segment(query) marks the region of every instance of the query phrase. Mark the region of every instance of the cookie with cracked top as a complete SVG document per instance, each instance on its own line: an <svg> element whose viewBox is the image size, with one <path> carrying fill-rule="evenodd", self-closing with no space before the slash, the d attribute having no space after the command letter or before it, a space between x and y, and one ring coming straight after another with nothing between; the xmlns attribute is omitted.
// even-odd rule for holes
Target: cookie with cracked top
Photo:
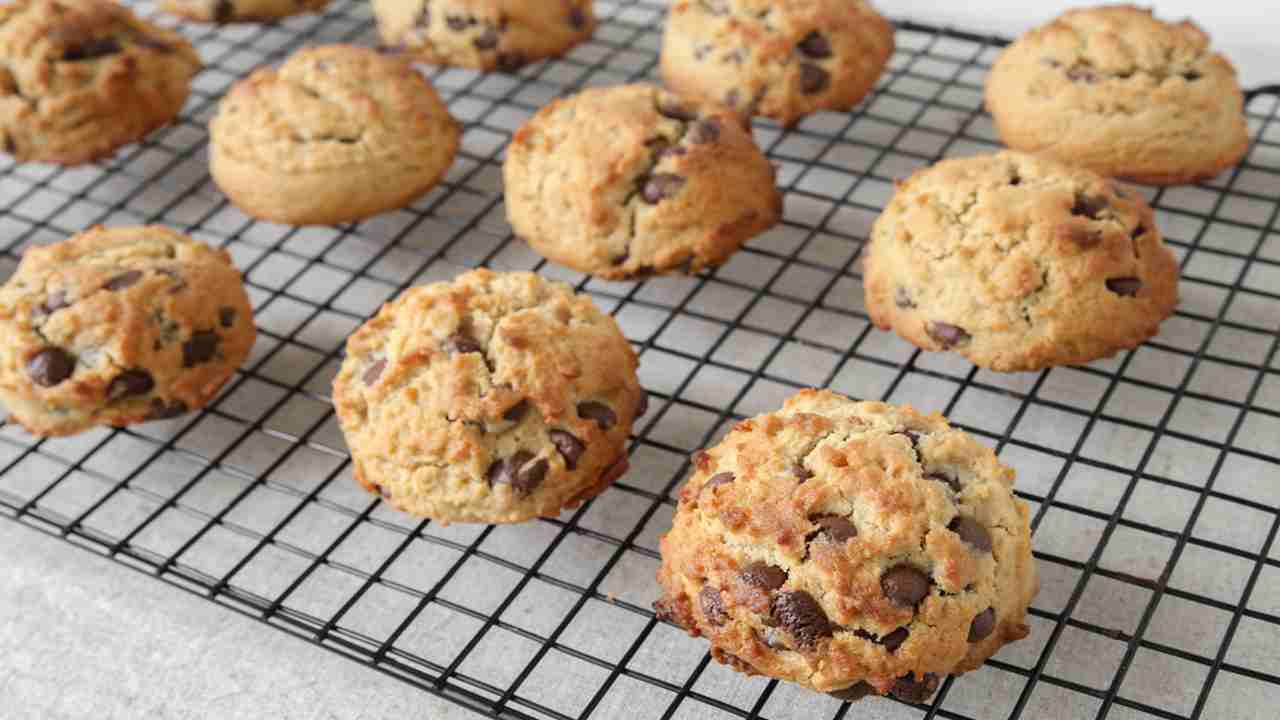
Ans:
<svg viewBox="0 0 1280 720"><path fill-rule="evenodd" d="M926 350L954 350L980 366L1000 371L1034 370L1055 365L1084 363L1132 348L1156 334L1177 303L1178 262L1164 243L1150 207L1141 197L1121 189L1094 172L1041 157L1007 151L999 154L947 160L917 172L903 183L874 225L864 271L866 305L873 323Z"/></svg>
<svg viewBox="0 0 1280 720"><path fill-rule="evenodd" d="M596 24L592 0L372 0L382 41L428 63L488 70L513 71L529 63L559 56L591 37Z"/></svg>
<svg viewBox="0 0 1280 720"><path fill-rule="evenodd" d="M167 12L192 20L215 23L254 22L265 22L301 14L320 12L328 5L330 0L163 0L160 7Z"/></svg>
<svg viewBox="0 0 1280 720"><path fill-rule="evenodd" d="M125 7L108 0L20 0L0 6L0 149L17 160L75 165L95 161L171 122L182 108L189 94L191 78L201 69L201 61L189 42L180 34L142 20Z"/></svg>
<svg viewBox="0 0 1280 720"><path fill-rule="evenodd" d="M608 279L618 280L674 271L694 272L723 262L747 240L777 224L783 208L773 168L734 114L721 106L688 104L648 83L587 90L544 107L516 132L507 152L504 168L507 214L514 231L545 257L574 269Z"/></svg>
<svg viewBox="0 0 1280 720"><path fill-rule="evenodd" d="M745 116L762 115L789 126L817 110L850 110L872 90L894 50L894 32L889 22L862 0L679 0L670 7L661 58L661 73L666 85L687 98L726 104Z"/></svg>
<svg viewBox="0 0 1280 720"><path fill-rule="evenodd" d="M348 44L303 48L277 68L260 68L230 89L210 124L210 171L219 188L244 212L260 219L295 225L328 224L357 221L408 204L434 186L452 164L459 144L460 128L429 82L405 59Z"/></svg>
<svg viewBox="0 0 1280 720"><path fill-rule="evenodd" d="M1208 180L1239 162L1249 146L1243 95L1233 67L1225 57L1211 50L1208 35L1189 20L1172 25L1155 18L1150 9L1122 5L1073 10L1021 37L1000 54L986 82L986 103L1002 140L1012 149L1045 154L1110 175L1159 186Z"/></svg>
<svg viewBox="0 0 1280 720"><path fill-rule="evenodd" d="M681 491L672 529L661 540L659 616L709 640L713 657L741 671L788 680L851 701L869 694L889 694L911 702L926 701L944 676L974 670L1007 643L1026 637L1025 611L1038 589L1038 573L1032 554L1027 504L1012 495L1014 471L1000 464L993 452L940 417L875 402L857 402L828 391L805 390L788 399L780 410L738 423L718 445L696 455L692 474Z"/></svg>
<svg viewBox="0 0 1280 720"><path fill-rule="evenodd" d="M334 406L352 454L357 482L401 511L442 522L510 523L560 514L601 492L627 469L626 441L634 420L645 413L647 396L636 379L637 357L612 318L599 310L588 296L574 294L569 286L528 273L497 273L476 269L453 280L410 289L386 306L347 340L347 355L334 384Z"/></svg>
<svg viewBox="0 0 1280 720"><path fill-rule="evenodd" d="M252 309L239 274L226 253L161 226L96 228L52 245L28 249L12 278L0 289L0 396L14 420L38 436L72 435L95 426L118 426L173 417L207 405L246 358L256 338Z"/></svg>

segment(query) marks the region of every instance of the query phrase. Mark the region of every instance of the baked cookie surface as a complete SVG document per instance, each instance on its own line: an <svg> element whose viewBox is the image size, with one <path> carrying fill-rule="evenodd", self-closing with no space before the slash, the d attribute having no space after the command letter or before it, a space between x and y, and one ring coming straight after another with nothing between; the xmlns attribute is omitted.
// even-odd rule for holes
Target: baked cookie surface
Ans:
<svg viewBox="0 0 1280 720"><path fill-rule="evenodd" d="M740 422L718 445L695 456L693 473L681 491L672 530L661 539L659 615L710 641L713 657L741 671L784 679L850 700L875 692L918 702L930 697L943 676L975 669L1003 645L1026 636L1025 612L1039 585L1032 555L1027 505L1012 495L1013 471L999 463L994 453L938 416L873 402L856 402L827 391L806 390L790 398L779 411Z"/></svg>
<svg viewBox="0 0 1280 720"><path fill-rule="evenodd" d="M189 95L191 78L201 69L201 61L188 41L179 34L139 19L128 8L107 0L20 0L0 7L0 149L22 162L32 161L74 165L97 160L169 123L179 113Z"/></svg>
<svg viewBox="0 0 1280 720"><path fill-rule="evenodd" d="M945 160L906 179L874 225L864 272L866 306L873 322L926 350L954 350L980 366L1001 371L1033 370L1054 365L1084 363L1134 347L1155 334L1177 304L1178 262L1164 243L1149 206L1141 197L1123 191L1092 171L1021 153L1009 153Z"/></svg>
<svg viewBox="0 0 1280 720"><path fill-rule="evenodd" d="M164 11L186 18L203 22L226 23L248 21L269 21L300 14L322 11L328 4L330 0L163 0L161 7Z"/></svg>
<svg viewBox="0 0 1280 720"><path fill-rule="evenodd" d="M401 49L428 63L457 66L476 69L513 71L528 63L559 56L591 37L596 24L592 0L372 0L381 38L386 44Z"/></svg>
<svg viewBox="0 0 1280 720"><path fill-rule="evenodd" d="M53 245L30 248L0 294L0 395L12 418L36 435L68 435L99 425L122 426L143 421L173 417L206 405L246 359L256 337L253 313L239 274L227 253L160 226L96 228Z"/></svg>
<svg viewBox="0 0 1280 720"><path fill-rule="evenodd" d="M722 107L689 105L649 84L635 84L588 90L544 107L515 133L503 167L508 218L516 233L547 259L606 279L624 279L679 270L691 272L722 263L749 239L778 223L783 205L776 186L774 169L735 115Z"/></svg>
<svg viewBox="0 0 1280 720"><path fill-rule="evenodd" d="M294 225L329 224L354 221L406 205L432 188L454 161L461 130L431 85L405 59L346 44L303 48L278 68L260 68L230 89L210 124L210 171L219 188L243 211L257 218Z"/></svg>
<svg viewBox="0 0 1280 720"><path fill-rule="evenodd" d="M334 404L352 455L357 482L401 511L443 522L508 523L557 514L600 493L627 469L626 441L634 420L645 412L647 397L636 377L637 357L612 318L599 311L588 296L574 294L569 286L528 273L497 274L479 269L445 282L410 289L387 305L348 340L346 358L334 384Z"/></svg>
<svg viewBox="0 0 1280 720"><path fill-rule="evenodd" d="M986 82L986 103L1003 141L1012 149L1051 155L1060 160L1086 166L1103 174L1151 184L1177 184L1209 179L1239 162L1248 148L1248 131L1243 111L1244 101L1234 68L1226 58L1210 49L1208 35L1188 20L1173 25L1156 19L1149 9L1126 6L1108 6L1070 11L1023 36L1001 53Z"/></svg>
<svg viewBox="0 0 1280 720"><path fill-rule="evenodd" d="M724 103L745 116L762 115L789 126L817 110L850 110L874 87L894 49L893 27L864 0L678 0L670 7L661 58L661 73L666 86L690 100Z"/></svg>

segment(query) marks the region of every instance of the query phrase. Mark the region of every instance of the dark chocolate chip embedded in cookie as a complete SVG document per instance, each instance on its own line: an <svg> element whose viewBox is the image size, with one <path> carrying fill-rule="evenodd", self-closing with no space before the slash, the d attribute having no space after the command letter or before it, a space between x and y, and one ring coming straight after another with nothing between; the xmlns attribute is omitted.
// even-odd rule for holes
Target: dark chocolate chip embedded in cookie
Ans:
<svg viewBox="0 0 1280 720"><path fill-rule="evenodd" d="M669 272L694 272L723 262L751 237L774 226L781 215L781 197L776 188L774 170L737 117L721 106L688 103L647 83L587 90L542 109L517 131L507 153L504 171L508 217L515 231L536 250L557 263L604 278L622 280ZM563 208L563 212L547 213L546 207Z"/></svg>
<svg viewBox="0 0 1280 720"><path fill-rule="evenodd" d="M477 269L453 280L411 289L387 305L347 340L347 356L334 384L334 404L353 459L356 479L371 492L393 497L396 509L440 522L517 522L561 513L600 493L627 469L626 438L642 407L636 356L615 322L584 295L575 295L568 286L528 273L497 274Z"/></svg>
<svg viewBox="0 0 1280 720"><path fill-rule="evenodd" d="M0 396L14 420L36 435L67 435L100 425L117 426L172 417L205 406L246 358L256 336L251 308L239 274L226 253L162 227L97 228L52 245L30 249L0 293ZM181 292L174 292L175 277L181 279Z"/></svg>
<svg viewBox="0 0 1280 720"><path fill-rule="evenodd" d="M879 403L859 403L826 391L805 391L788 400L781 410L740 422L718 445L696 456L693 473L681 491L672 530L661 539L660 598L654 606L658 616L710 641L712 656L742 672L786 679L847 701L878 693L913 702L927 701L945 676L974 670L1003 645L1026 635L1025 614L1039 584L1031 549L1028 506L1012 494L1013 472L999 463L992 451L941 418ZM935 480L934 475L964 478L955 488Z"/></svg>

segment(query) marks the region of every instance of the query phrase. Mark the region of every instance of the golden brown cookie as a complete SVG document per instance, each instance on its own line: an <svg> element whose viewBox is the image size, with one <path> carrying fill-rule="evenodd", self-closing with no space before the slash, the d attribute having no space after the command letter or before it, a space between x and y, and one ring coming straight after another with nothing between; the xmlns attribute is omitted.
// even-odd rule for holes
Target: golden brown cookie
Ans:
<svg viewBox="0 0 1280 720"><path fill-rule="evenodd" d="M894 49L893 27L868 3L861 0L679 0L670 7L661 59L662 78L669 88L691 100L723 103L747 116L762 115L789 126L817 110L850 110L874 87Z"/></svg>
<svg viewBox="0 0 1280 720"><path fill-rule="evenodd" d="M1103 174L1151 184L1177 184L1209 179L1239 162L1249 146L1242 92L1230 61L1210 49L1208 35L1188 20L1173 25L1154 18L1150 9L1119 5L1073 10L1021 37L1000 55L986 82L986 102L1002 139L1012 149L1046 154L1066 162L1083 165Z"/></svg>
<svg viewBox="0 0 1280 720"><path fill-rule="evenodd" d="M143 421L173 417L206 405L245 360L257 337L251 308L239 274L227 254L161 226L96 228L50 246L30 248L0 294L0 395L12 418L36 435L68 435L99 425L123 426Z"/></svg>
<svg viewBox="0 0 1280 720"><path fill-rule="evenodd" d="M574 294L569 286L528 273L497 274L478 269L448 281L411 289L387 305L348 340L346 358L334 383L334 403L353 458L356 480L397 509L441 522L508 523L557 514L600 493L627 469L626 441L634 420L645 412L647 398L636 377L637 357L612 318L598 310L588 296Z"/></svg>
<svg viewBox="0 0 1280 720"><path fill-rule="evenodd" d="M784 679L850 700L875 692L919 703L931 696L943 676L975 669L1007 643L1027 636L1025 613L1038 588L1026 504L1012 496L1013 471L999 463L994 452L940 417L875 402L857 402L827 391L805 390L788 400L781 410L741 422L716 446L696 455L693 474L681 491L672 530L661 539L659 615L710 641L713 657L744 672Z"/></svg>
<svg viewBox="0 0 1280 720"><path fill-rule="evenodd" d="M1134 347L1156 334L1177 303L1178 262L1163 242L1150 207L1142 198L1123 191L1092 171L1021 153L1007 153L948 160L918 172L902 184L874 225L864 273L867 309L874 323L927 350L954 350L980 366L1001 371L1033 370L1055 365L1084 363Z"/></svg>
<svg viewBox="0 0 1280 720"><path fill-rule="evenodd" d="M733 114L722 106L691 106L647 83L586 90L546 106L517 131L507 151L504 172L507 214L514 231L545 257L576 270L614 280L674 271L694 272L726 261L745 241L777 224L782 210L781 196L775 186L774 169Z"/></svg>
<svg viewBox="0 0 1280 720"><path fill-rule="evenodd" d="M257 218L294 225L329 224L355 221L406 205L432 188L450 167L459 144L460 129L431 85L406 59L348 45L308 47L294 54L279 68L261 68L231 88L210 124L210 171L216 183L241 210Z"/></svg>
<svg viewBox="0 0 1280 720"><path fill-rule="evenodd" d="M22 162L35 161L74 165L97 160L169 123L179 113L188 97L191 79L202 67L194 48L179 34L139 19L129 9L109 0L18 0L0 7L0 149Z"/></svg>

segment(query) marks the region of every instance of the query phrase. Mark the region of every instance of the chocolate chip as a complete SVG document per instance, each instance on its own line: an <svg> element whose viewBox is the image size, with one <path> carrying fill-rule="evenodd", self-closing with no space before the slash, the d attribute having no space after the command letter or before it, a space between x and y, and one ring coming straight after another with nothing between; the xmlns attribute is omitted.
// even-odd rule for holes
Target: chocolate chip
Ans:
<svg viewBox="0 0 1280 720"><path fill-rule="evenodd" d="M1074 82L1083 82L1087 84L1097 83L1098 77L1092 68L1084 65L1077 64L1068 69L1067 74L1068 79Z"/></svg>
<svg viewBox="0 0 1280 720"><path fill-rule="evenodd" d="M894 302L897 307L903 309L915 309L917 306L910 292L905 287L898 287L895 292Z"/></svg>
<svg viewBox="0 0 1280 720"><path fill-rule="evenodd" d="M455 353L482 353L482 348L476 340L462 333L455 333L446 340L445 348L450 352Z"/></svg>
<svg viewBox="0 0 1280 720"><path fill-rule="evenodd" d="M1184 79L1189 82L1194 82L1201 79L1204 76L1199 72L1194 70L1190 70L1181 74Z"/></svg>
<svg viewBox="0 0 1280 720"><path fill-rule="evenodd" d="M804 591L793 591L778 594L773 600L771 609L772 619L789 634L801 647L810 648L815 646L820 638L832 636L832 628L822 608L810 594Z"/></svg>
<svg viewBox="0 0 1280 720"><path fill-rule="evenodd" d="M476 37L473 43L476 48L480 50L491 50L497 47L500 39L497 30L493 28L487 28L480 36Z"/></svg>
<svg viewBox="0 0 1280 720"><path fill-rule="evenodd" d="M700 61L705 59L707 55L711 52L712 46L704 44L695 46L692 52L694 59Z"/></svg>
<svg viewBox="0 0 1280 720"><path fill-rule="evenodd" d="M13 137L9 135L5 135L3 141L4 151L9 154L12 155L16 154L17 150L16 142Z"/></svg>
<svg viewBox="0 0 1280 720"><path fill-rule="evenodd" d="M173 51L172 46L156 38L146 35L139 35L134 37L134 43L139 46L157 51L163 53L169 53Z"/></svg>
<svg viewBox="0 0 1280 720"><path fill-rule="evenodd" d="M379 496L386 499L391 497L391 493L384 486L375 484L375 488Z"/></svg>
<svg viewBox="0 0 1280 720"><path fill-rule="evenodd" d="M971 643L980 641L988 637L993 631L995 627L995 613L994 608L988 608L973 619L967 640Z"/></svg>
<svg viewBox="0 0 1280 720"><path fill-rule="evenodd" d="M877 640L877 643L885 647L888 652L893 653L909 638L909 630L905 627L901 627Z"/></svg>
<svg viewBox="0 0 1280 720"><path fill-rule="evenodd" d="M814 534L826 537L829 541L841 544L850 539L857 537L858 531L856 527L848 518L837 515L821 515L809 519L820 527Z"/></svg>
<svg viewBox="0 0 1280 720"><path fill-rule="evenodd" d="M1092 220L1100 220L1102 211L1108 207L1108 202L1104 197L1092 196L1080 193L1076 195L1075 202L1071 210L1072 215L1086 217Z"/></svg>
<svg viewBox="0 0 1280 720"><path fill-rule="evenodd" d="M150 421L171 419L187 413L188 409L186 403L180 400L175 400L171 402L167 402L159 398L154 398L151 403L150 409L144 419Z"/></svg>
<svg viewBox="0 0 1280 720"><path fill-rule="evenodd" d="M460 32L466 29L468 25L468 21L465 17L457 16L446 16L446 24L449 29L456 32Z"/></svg>
<svg viewBox="0 0 1280 720"><path fill-rule="evenodd" d="M990 552L992 548L992 541L988 530L972 517L958 516L949 524L948 529L955 533L965 542L973 546L981 552Z"/></svg>
<svg viewBox="0 0 1280 720"><path fill-rule="evenodd" d="M513 73L522 67L527 63L527 58L523 53L517 52L499 52L496 64L498 70L509 73Z"/></svg>
<svg viewBox="0 0 1280 720"><path fill-rule="evenodd" d="M696 113L687 107L674 100L667 99L659 101L656 108L658 113L663 116L678 121L689 122L695 120L697 117Z"/></svg>
<svg viewBox="0 0 1280 720"><path fill-rule="evenodd" d="M708 144L718 141L721 135L722 127L722 121L717 117L709 117L693 125L688 132L688 138L690 143L695 144Z"/></svg>
<svg viewBox="0 0 1280 720"><path fill-rule="evenodd" d="M857 702L871 695L875 694L875 688L865 681L861 681L849 687L835 691L828 692L827 694L832 697L845 702Z"/></svg>
<svg viewBox="0 0 1280 720"><path fill-rule="evenodd" d="M568 21L569 23L574 29L581 30L585 28L587 24L587 15L580 9L575 7L570 10Z"/></svg>
<svg viewBox="0 0 1280 720"><path fill-rule="evenodd" d="M586 447L584 443L572 434L561 430L550 430L549 435L550 439L564 459L566 467L570 470L576 469L577 463L585 451Z"/></svg>
<svg viewBox="0 0 1280 720"><path fill-rule="evenodd" d="M909 430L902 430L900 434L904 435L907 439L913 450L918 451L919 442L921 438L920 433L907 429Z"/></svg>
<svg viewBox="0 0 1280 720"><path fill-rule="evenodd" d="M544 458L530 465L535 456L530 451L520 450L509 458L492 463L486 475L489 485L508 484L519 493L527 494L543 482L548 468L548 461Z"/></svg>
<svg viewBox="0 0 1280 720"><path fill-rule="evenodd" d="M802 94L813 95L826 90L830 83L830 75L826 70L812 63L801 63L800 68L800 82Z"/></svg>
<svg viewBox="0 0 1280 720"><path fill-rule="evenodd" d="M1015 172L1012 176L1009 181L1010 186L1017 186L1021 184L1022 178Z"/></svg>
<svg viewBox="0 0 1280 720"><path fill-rule="evenodd" d="M541 485L545 478L549 468L548 459L542 458L531 464L527 464L516 474L513 488L522 493L528 494Z"/></svg>
<svg viewBox="0 0 1280 720"><path fill-rule="evenodd" d="M635 417L638 418L643 417L649 411L649 397L647 391L641 388L635 412Z"/></svg>
<svg viewBox="0 0 1280 720"><path fill-rule="evenodd" d="M581 403L577 407L577 412L580 417L595 421L602 430L607 430L616 424L617 420L615 412L609 407L602 403L590 401Z"/></svg>
<svg viewBox="0 0 1280 720"><path fill-rule="evenodd" d="M1124 278L1112 278L1105 281L1106 288L1117 295L1128 297L1134 297L1139 293L1143 286L1142 282L1139 278L1133 277L1128 277Z"/></svg>
<svg viewBox="0 0 1280 720"><path fill-rule="evenodd" d="M429 5L425 5L414 23L419 27L429 27L431 19L431 9Z"/></svg>
<svg viewBox="0 0 1280 720"><path fill-rule="evenodd" d="M1147 228L1143 224L1139 224L1130 234L1131 239L1136 241L1143 235L1147 232Z"/></svg>
<svg viewBox="0 0 1280 720"><path fill-rule="evenodd" d="M914 703L922 703L929 699L937 690L940 680L937 674L927 673L918 679L910 673L896 680L890 691L893 696L904 701Z"/></svg>
<svg viewBox="0 0 1280 720"><path fill-rule="evenodd" d="M705 491L710 490L721 485L732 483L735 479L735 474L728 472L723 472L713 476L702 486L701 491Z"/></svg>
<svg viewBox="0 0 1280 720"><path fill-rule="evenodd" d="M891 568L882 575L881 580L882 591L887 598L895 604L902 607L913 607L923 599L929 592L929 580L926 574L916 567L904 563Z"/></svg>
<svg viewBox="0 0 1280 720"><path fill-rule="evenodd" d="M787 580L787 572L781 568L761 562L754 562L739 571L739 579L746 584L759 589L771 591L780 588Z"/></svg>
<svg viewBox="0 0 1280 720"><path fill-rule="evenodd" d="M41 307L42 312L48 316L59 310L67 307L71 304L67 300L66 291L58 291L48 295Z"/></svg>
<svg viewBox="0 0 1280 720"><path fill-rule="evenodd" d="M519 422L528 412L530 405L528 399L522 399L521 401L507 410L503 415L504 420L510 422Z"/></svg>
<svg viewBox="0 0 1280 720"><path fill-rule="evenodd" d="M366 370L362 377L365 384L369 386L373 385L379 380L386 368L388 363L387 359L384 358L377 361Z"/></svg>
<svg viewBox="0 0 1280 720"><path fill-rule="evenodd" d="M63 349L56 347L47 347L35 353L28 361L26 368L28 374L34 383L44 387L54 387L73 375L75 364L75 359Z"/></svg>
<svg viewBox="0 0 1280 720"><path fill-rule="evenodd" d="M937 321L927 323L926 333L935 341L942 345L943 349L948 349L965 342L971 338L968 332L957 326Z"/></svg>
<svg viewBox="0 0 1280 720"><path fill-rule="evenodd" d="M118 291L129 288L134 285L142 278L143 274L141 271L131 270L115 276L111 278L103 285L103 289L110 291Z"/></svg>
<svg viewBox="0 0 1280 720"><path fill-rule="evenodd" d="M189 340L183 344L183 367L188 368L208 362L215 356L220 337L213 331L201 331L192 334Z"/></svg>
<svg viewBox="0 0 1280 720"><path fill-rule="evenodd" d="M811 58L822 59L832 57L832 49L830 43L826 37L816 31L812 31L797 45L797 49L803 54Z"/></svg>
<svg viewBox="0 0 1280 720"><path fill-rule="evenodd" d="M90 39L82 44L69 47L64 51L62 59L69 62L75 62L94 59L121 52L122 48L118 41L113 38Z"/></svg>
<svg viewBox="0 0 1280 720"><path fill-rule="evenodd" d="M959 493L962 489L962 487L957 479L942 473L927 473L923 476L927 479L933 480L945 484L955 492Z"/></svg>
<svg viewBox="0 0 1280 720"><path fill-rule="evenodd" d="M714 586L705 585L699 595L699 600L703 614L709 623L716 626L723 625L727 618L720 590Z"/></svg>
<svg viewBox="0 0 1280 720"><path fill-rule="evenodd" d="M230 328L234 325L237 314L235 308L225 306L220 308L219 309L219 321L222 328Z"/></svg>
<svg viewBox="0 0 1280 720"><path fill-rule="evenodd" d="M685 178L679 175L668 173L656 173L648 178L642 188L641 195L646 203L654 205L677 194L685 182Z"/></svg>
<svg viewBox="0 0 1280 720"><path fill-rule="evenodd" d="M215 0L213 13L214 21L218 23L225 23L230 21L234 14L234 5L232 0Z"/></svg>
<svg viewBox="0 0 1280 720"><path fill-rule="evenodd" d="M107 400L113 402L121 399L145 394L151 391L155 385L153 377L148 371L139 369L131 369L123 372L115 377L107 387Z"/></svg>
<svg viewBox="0 0 1280 720"><path fill-rule="evenodd" d="M792 474L802 483L814 477L814 473L811 471L800 462L795 462L792 467Z"/></svg>
<svg viewBox="0 0 1280 720"><path fill-rule="evenodd" d="M1102 238L1101 233L1078 225L1069 225L1062 228L1061 232L1063 232L1068 240L1078 247L1084 249L1088 249L1096 246L1101 242Z"/></svg>

